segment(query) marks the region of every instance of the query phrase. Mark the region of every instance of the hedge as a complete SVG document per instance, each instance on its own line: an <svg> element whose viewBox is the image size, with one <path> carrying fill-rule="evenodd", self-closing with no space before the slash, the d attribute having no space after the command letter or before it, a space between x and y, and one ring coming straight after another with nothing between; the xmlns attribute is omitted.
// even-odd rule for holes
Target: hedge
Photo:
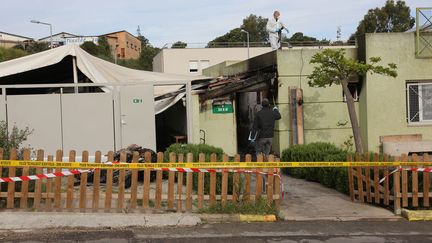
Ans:
<svg viewBox="0 0 432 243"><path fill-rule="evenodd" d="M308 162L331 161L346 161L349 152L345 150L341 149L330 143L319 142L302 145L294 145L282 152L282 161L297 161ZM317 182L327 187L333 188L343 193L349 194L347 168L291 168L289 169L283 169L283 172L296 178L307 179L305 180Z"/></svg>

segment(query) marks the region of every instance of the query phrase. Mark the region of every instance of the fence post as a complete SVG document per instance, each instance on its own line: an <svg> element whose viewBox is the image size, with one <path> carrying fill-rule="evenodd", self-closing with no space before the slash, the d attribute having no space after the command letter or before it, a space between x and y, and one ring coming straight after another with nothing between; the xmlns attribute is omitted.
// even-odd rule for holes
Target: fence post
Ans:
<svg viewBox="0 0 432 243"><path fill-rule="evenodd" d="M113 175L113 169L107 169L106 174L106 184L105 203L105 212L109 212L112 206L112 193ZM113 162L114 158L114 154L113 151L109 151L108 154L108 162Z"/></svg>
<svg viewBox="0 0 432 243"><path fill-rule="evenodd" d="M221 204L224 205L225 205L227 201L228 185L228 173L226 172L222 172L222 177L221 200ZM224 154L223 157L223 162L228 162L229 158L228 159L228 155Z"/></svg>
<svg viewBox="0 0 432 243"><path fill-rule="evenodd" d="M39 209L40 207L41 198L42 188L42 180L40 179L41 180L36 180L35 185L34 203L33 206L34 209ZM43 161L44 159L44 151L42 150L38 150L37 153L37 161ZM36 168L36 174L42 174L43 172L42 168Z"/></svg>
<svg viewBox="0 0 432 243"><path fill-rule="evenodd" d="M278 195L277 199L275 200L275 204L276 208L280 209L280 204L282 199L281 184L281 169L276 169L278 176L275 177L275 185L274 183L275 190L275 194ZM280 159L278 158L277 157L276 162L280 162Z"/></svg>
<svg viewBox="0 0 432 243"><path fill-rule="evenodd" d="M51 200L52 194L52 179L48 178L47 177L46 184L46 193L45 206L47 211L51 211L52 207L52 198ZM54 156L50 155L47 158L48 163L53 161L53 157ZM47 173L52 173L52 169L47 168Z"/></svg>
<svg viewBox="0 0 432 243"><path fill-rule="evenodd" d="M61 197L62 177L56 177L55 179L55 183L54 202L54 207L55 209L56 207L57 211L61 211ZM56 157L55 161L57 162L61 162L63 158L63 151L61 150L57 150L56 153ZM62 171L62 168L58 168L54 170L58 173Z"/></svg>
<svg viewBox="0 0 432 243"><path fill-rule="evenodd" d="M408 172L405 170L403 170L402 173L402 207L408 207ZM403 154L402 157L402 162L407 162L408 160L408 158L406 154Z"/></svg>
<svg viewBox="0 0 432 243"><path fill-rule="evenodd" d="M379 188L380 186L379 179L380 181L379 174L380 169L379 167L375 167L373 168L374 174L374 194L375 202L376 204L380 204L380 199L381 197ZM374 153L374 162L378 162L379 161L379 157L378 153Z"/></svg>
<svg viewBox="0 0 432 243"><path fill-rule="evenodd" d="M262 175L260 173L256 173L256 191L255 198L256 200L261 198L263 183L262 179ZM263 154L258 154L257 157L257 162L263 162L264 158L263 159ZM262 171L259 169L255 169L259 172Z"/></svg>
<svg viewBox="0 0 432 243"><path fill-rule="evenodd" d="M365 177L366 191L366 195L367 201L368 203L372 203L371 186L371 184L370 167L364 167L365 173ZM364 155L364 160L365 162L369 162L370 160L370 156L369 152L365 152Z"/></svg>
<svg viewBox="0 0 432 243"><path fill-rule="evenodd" d="M198 172L198 207L199 209L203 208L204 204L204 176L205 176L203 172ZM199 156L199 162L205 162L205 155L202 153L200 153Z"/></svg>
<svg viewBox="0 0 432 243"><path fill-rule="evenodd" d="M251 175L250 173L246 173L245 176L245 189L243 198L246 202L250 200L251 192ZM251 162L252 160L252 156L249 154L248 153L245 157L245 162Z"/></svg>
<svg viewBox="0 0 432 243"><path fill-rule="evenodd" d="M412 187L411 185L412 191L412 206L414 207L418 207L418 172L414 170L413 172L412 170ZM413 154L412 157L412 161L414 162L418 162L418 158L417 154ZM417 166L413 166L413 168L417 168Z"/></svg>
<svg viewBox="0 0 432 243"><path fill-rule="evenodd" d="M430 206L429 195L430 181L429 172L423 172L423 205L424 207L428 207ZM429 162L429 156L426 152L423 156L423 161L425 162Z"/></svg>
<svg viewBox="0 0 432 243"><path fill-rule="evenodd" d="M358 190L358 194L359 200L360 202L364 202L363 185L363 178L362 167L358 166L357 168L356 166L357 174ZM362 161L361 160L360 154L356 153L355 158L356 161L358 162Z"/></svg>
<svg viewBox="0 0 432 243"><path fill-rule="evenodd" d="M163 175L162 171L158 170L156 173L156 183L155 202L155 209L159 209L158 210L161 208L162 194L162 175ZM163 163L164 158L164 154L161 152L160 151L157 155L157 162L159 163Z"/></svg>
<svg viewBox="0 0 432 243"><path fill-rule="evenodd" d="M169 173L168 178L168 205L167 205L169 210L172 210L174 207L174 188L175 172L169 170L168 175ZM170 163L176 163L176 154L174 153L170 153L169 156Z"/></svg>
<svg viewBox="0 0 432 243"><path fill-rule="evenodd" d="M8 183L7 198L7 206L6 204L7 209L12 209L14 208L15 194L15 182L10 182ZM10 151L9 160L16 160L17 158L17 153L16 149L12 148ZM16 175L16 167L9 167L9 177L15 177Z"/></svg>
<svg viewBox="0 0 432 243"><path fill-rule="evenodd" d="M232 202L235 204L237 204L239 197L239 186L240 174L238 172L234 172L236 173L233 173L233 181L232 198ZM240 156L237 154L234 159L235 162L240 162Z"/></svg>
<svg viewBox="0 0 432 243"><path fill-rule="evenodd" d="M397 214L401 214L401 210L400 193L400 172L398 171L393 174L393 184L394 202L394 213Z"/></svg>
<svg viewBox="0 0 432 243"><path fill-rule="evenodd" d="M79 207L81 212L84 212L86 208L86 204L87 200L86 196L87 182L88 177L87 173L81 173L80 184L80 190ZM87 163L88 161L89 155L88 151L83 151L82 154L82 163Z"/></svg>
<svg viewBox="0 0 432 243"><path fill-rule="evenodd" d="M71 175L67 177L67 187L66 204L66 208L70 210L72 209L74 200L74 175ZM75 150L71 150L69 153L69 162L75 162L76 158L76 152Z"/></svg>
<svg viewBox="0 0 432 243"><path fill-rule="evenodd" d="M93 182L93 211L96 212L97 212L99 208L100 191L100 181L101 169L96 169L94 172L93 177L94 175ZM101 153L100 151L96 151L95 156L95 163L100 164L101 162Z"/></svg>
<svg viewBox="0 0 432 243"><path fill-rule="evenodd" d="M389 187L390 183L389 172L388 167L385 167L384 170L384 175L385 179L384 184L384 205L387 205L387 207L390 203L390 191ZM388 155L384 154L383 157L383 161L386 162L388 161Z"/></svg>
<svg viewBox="0 0 432 243"><path fill-rule="evenodd" d="M143 199L142 197L143 202L142 204L143 210L145 210L149 208L150 189L151 171L151 169L144 169L144 174L143 193ZM149 152L145 152L144 157L144 161L147 163L151 163L152 161L152 154Z"/></svg>
<svg viewBox="0 0 432 243"><path fill-rule="evenodd" d="M183 203L182 203L183 185L183 172L178 172L177 175L178 178L176 179L178 180L177 185L177 194L178 198L177 203L177 212L182 212L182 208ZM183 163L184 161L184 155L182 154L178 154L178 161L179 163Z"/></svg>
<svg viewBox="0 0 432 243"><path fill-rule="evenodd" d="M215 172L211 172L210 175L210 182L209 203L210 205L214 205L216 202L216 174ZM217 161L217 157L215 153L214 152L211 156L210 160L211 162L215 162Z"/></svg>
<svg viewBox="0 0 432 243"><path fill-rule="evenodd" d="M275 170L272 168L268 168L268 174L267 178L268 182L267 187L267 197L268 205L272 205L273 201L273 197L274 189L273 184L274 186L274 176L273 174ZM269 155L268 160L268 162L274 162L274 157L273 155Z"/></svg>
<svg viewBox="0 0 432 243"><path fill-rule="evenodd" d="M26 209L28 206L28 197L29 181L22 181L21 184L21 191L20 208L22 209ZM30 160L30 150L28 149L24 149L23 154L23 160ZM22 170L22 176L28 176L29 174L29 167L24 167Z"/></svg>
<svg viewBox="0 0 432 243"><path fill-rule="evenodd" d="M131 178L131 183L130 202L130 208L132 209L136 209L137 203L137 196L138 178L138 170L136 169L132 169L131 172L132 173ZM139 161L139 153L136 151L133 152L132 163L138 163Z"/></svg>
<svg viewBox="0 0 432 243"><path fill-rule="evenodd" d="M190 172L186 174L186 210L188 211L192 211L192 198L193 178L193 174ZM194 158L192 153L188 153L187 156L187 162L193 162Z"/></svg>

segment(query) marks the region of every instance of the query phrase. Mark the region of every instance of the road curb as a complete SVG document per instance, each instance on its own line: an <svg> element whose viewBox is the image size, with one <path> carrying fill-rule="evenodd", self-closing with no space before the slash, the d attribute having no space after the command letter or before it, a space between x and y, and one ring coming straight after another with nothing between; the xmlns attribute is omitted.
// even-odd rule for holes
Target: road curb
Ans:
<svg viewBox="0 0 432 243"><path fill-rule="evenodd" d="M432 221L432 210L412 210L402 209L401 214L401 215L409 221Z"/></svg>
<svg viewBox="0 0 432 243"><path fill-rule="evenodd" d="M273 222L277 221L277 219L276 215L256 215L236 214L203 214L199 215L200 218L203 223L215 223L234 222Z"/></svg>

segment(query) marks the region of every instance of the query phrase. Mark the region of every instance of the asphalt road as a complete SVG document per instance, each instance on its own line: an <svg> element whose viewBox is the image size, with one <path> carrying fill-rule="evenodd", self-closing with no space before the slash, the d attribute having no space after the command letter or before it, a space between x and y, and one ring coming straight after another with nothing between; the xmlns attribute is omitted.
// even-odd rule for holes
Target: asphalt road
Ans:
<svg viewBox="0 0 432 243"><path fill-rule="evenodd" d="M431 222L408 222L404 220L398 221L351 221L347 222L327 221L308 221L298 222L294 221L271 223L241 223L207 224L194 227L158 228L105 229L52 229L40 231L24 231L18 232L0 231L0 242L7 242L226 242L244 243L265 242L304 242L339 242L343 243L360 242L432 242Z"/></svg>

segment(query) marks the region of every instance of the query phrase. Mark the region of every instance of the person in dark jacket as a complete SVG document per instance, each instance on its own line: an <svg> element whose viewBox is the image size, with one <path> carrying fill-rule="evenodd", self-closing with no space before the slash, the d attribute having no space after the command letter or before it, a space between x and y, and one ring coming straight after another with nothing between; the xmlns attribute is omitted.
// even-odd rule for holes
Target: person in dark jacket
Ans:
<svg viewBox="0 0 432 243"><path fill-rule="evenodd" d="M281 116L276 106L271 110L268 99L264 98L261 103L263 107L256 115L254 121L253 125L252 130L255 135L251 142L255 142L255 138L257 138L256 149L257 154L263 153L267 156L271 152L272 143L274 132L275 121L281 119Z"/></svg>

